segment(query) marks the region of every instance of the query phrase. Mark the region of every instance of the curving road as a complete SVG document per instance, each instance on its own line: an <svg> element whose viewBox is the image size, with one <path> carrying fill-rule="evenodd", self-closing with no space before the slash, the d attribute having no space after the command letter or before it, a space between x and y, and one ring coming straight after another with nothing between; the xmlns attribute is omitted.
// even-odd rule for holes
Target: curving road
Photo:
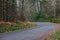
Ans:
<svg viewBox="0 0 60 40"><path fill-rule="evenodd" d="M35 24L39 25L38 26L32 29L21 31L8 33L4 34L0 34L0 40L41 40L40 37L44 34L49 32L50 31L51 31L56 28L56 24L44 22L36 22Z"/></svg>

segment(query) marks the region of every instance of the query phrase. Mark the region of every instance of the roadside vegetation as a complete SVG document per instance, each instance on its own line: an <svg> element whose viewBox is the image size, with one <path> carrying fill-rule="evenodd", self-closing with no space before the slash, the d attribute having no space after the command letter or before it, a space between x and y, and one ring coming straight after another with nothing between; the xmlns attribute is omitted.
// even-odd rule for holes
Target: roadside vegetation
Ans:
<svg viewBox="0 0 60 40"><path fill-rule="evenodd" d="M60 17L56 18L51 21L55 23L60 23Z"/></svg>
<svg viewBox="0 0 60 40"><path fill-rule="evenodd" d="M58 31L49 36L50 37L46 40L60 40L60 31Z"/></svg>
<svg viewBox="0 0 60 40"><path fill-rule="evenodd" d="M38 14L40 13L34 13L31 20L29 21L36 22L51 22L56 23L60 23L60 17L55 17L53 16L55 15L51 14L48 16L47 17L45 13Z"/></svg>
<svg viewBox="0 0 60 40"><path fill-rule="evenodd" d="M8 22L0 22L0 33L13 32L11 31L23 30L35 27L37 25L34 24L30 24L32 23L25 22L21 24L19 24Z"/></svg>

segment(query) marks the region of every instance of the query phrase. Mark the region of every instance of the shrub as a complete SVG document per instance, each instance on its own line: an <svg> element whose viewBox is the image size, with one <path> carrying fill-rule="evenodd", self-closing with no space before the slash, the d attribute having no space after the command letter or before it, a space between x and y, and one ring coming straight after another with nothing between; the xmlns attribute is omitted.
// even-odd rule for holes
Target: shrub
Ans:
<svg viewBox="0 0 60 40"><path fill-rule="evenodd" d="M51 21L55 23L60 23L60 18L56 18Z"/></svg>
<svg viewBox="0 0 60 40"><path fill-rule="evenodd" d="M1 33L5 32L9 32L9 27L11 27L11 24L8 22L1 22L0 25L0 31Z"/></svg>
<svg viewBox="0 0 60 40"><path fill-rule="evenodd" d="M34 13L32 17L31 21L37 21L40 17L39 13Z"/></svg>
<svg viewBox="0 0 60 40"><path fill-rule="evenodd" d="M2 27L0 27L0 33L2 33L6 32L6 29Z"/></svg>
<svg viewBox="0 0 60 40"><path fill-rule="evenodd" d="M54 18L53 13L52 13L48 15L45 13L34 13L32 17L33 18L29 20L35 22L51 22L53 18Z"/></svg>
<svg viewBox="0 0 60 40"><path fill-rule="evenodd" d="M29 23L31 22L24 22L21 24L17 24L13 23L3 22L4 23L0 23L0 33L11 32L9 31L21 30L29 28L32 28L33 25Z"/></svg>
<svg viewBox="0 0 60 40"><path fill-rule="evenodd" d="M48 39L49 40L60 40L60 31L56 31L58 32L52 34Z"/></svg>
<svg viewBox="0 0 60 40"><path fill-rule="evenodd" d="M0 33L9 32L9 31L13 31L21 29L25 28L24 27L20 25L12 23L5 22L1 22L0 25Z"/></svg>
<svg viewBox="0 0 60 40"><path fill-rule="evenodd" d="M10 30L13 31L21 29L23 29L23 26L16 24L15 25L11 25Z"/></svg>

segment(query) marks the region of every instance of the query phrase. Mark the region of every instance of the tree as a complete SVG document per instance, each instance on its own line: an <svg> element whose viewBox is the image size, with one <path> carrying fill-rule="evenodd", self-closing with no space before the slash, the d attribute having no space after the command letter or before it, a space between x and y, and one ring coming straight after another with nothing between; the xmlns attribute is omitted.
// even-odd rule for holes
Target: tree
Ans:
<svg viewBox="0 0 60 40"><path fill-rule="evenodd" d="M0 20L7 21L14 21L17 16L16 17L17 13L16 6L17 8L16 4L16 0L0 0L0 4L1 8L0 6L1 9L0 14L1 14L0 18L1 16Z"/></svg>
<svg viewBox="0 0 60 40"><path fill-rule="evenodd" d="M59 17L60 15L60 0L56 0L56 16Z"/></svg>
<svg viewBox="0 0 60 40"><path fill-rule="evenodd" d="M3 0L0 0L0 21L4 20L3 19L3 6L2 3L3 5Z"/></svg>

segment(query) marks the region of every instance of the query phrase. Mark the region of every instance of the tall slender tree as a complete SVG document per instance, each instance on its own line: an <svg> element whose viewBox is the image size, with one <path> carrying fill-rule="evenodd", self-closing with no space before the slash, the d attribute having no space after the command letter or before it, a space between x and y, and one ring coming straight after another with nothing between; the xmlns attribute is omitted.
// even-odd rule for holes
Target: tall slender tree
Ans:
<svg viewBox="0 0 60 40"><path fill-rule="evenodd" d="M14 21L16 17L17 13L16 6L17 8L16 4L16 0L0 0L0 16L1 14L0 18L1 16L0 20L7 21Z"/></svg>

